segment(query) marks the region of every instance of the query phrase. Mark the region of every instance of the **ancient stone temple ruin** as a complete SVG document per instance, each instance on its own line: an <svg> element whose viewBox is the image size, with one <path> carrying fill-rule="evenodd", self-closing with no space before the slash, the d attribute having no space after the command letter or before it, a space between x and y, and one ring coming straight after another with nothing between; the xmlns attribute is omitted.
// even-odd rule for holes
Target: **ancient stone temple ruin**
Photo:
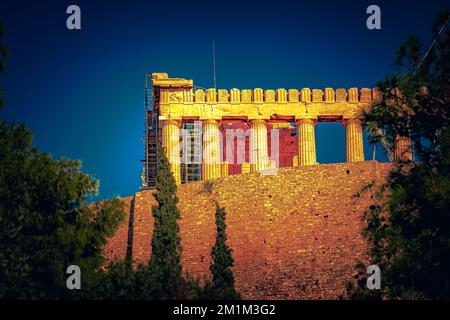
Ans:
<svg viewBox="0 0 450 320"><path fill-rule="evenodd" d="M146 140L143 180L143 189L153 189L157 168L157 142L161 141L166 150L177 184L193 181L213 179L234 174L285 167L317 165L316 154L315 127L318 122L340 122L346 129L346 162L357 162L364 161L362 124L361 115L363 110L369 108L373 102L382 98L379 90L366 88L335 89L288 89L265 90L258 88L251 90L194 89L193 80L171 78L165 73L152 73L150 90L146 84ZM411 158L411 141L406 137L397 137L395 154L396 159Z"/></svg>
<svg viewBox="0 0 450 320"><path fill-rule="evenodd" d="M356 262L368 262L367 243L361 232L365 228L364 213L374 202L375 187L383 183L393 164L364 161L362 123L362 111L381 98L379 91L372 89L313 89L241 90L237 89L221 90L196 88L191 80L170 77L164 73L155 73L147 78L146 129L144 170L142 190L123 200L126 210L125 218L114 236L109 239L104 251L109 260L130 258L134 265L148 262L151 256L151 246L154 224L152 209L156 204L153 191L157 167L157 142L163 143L178 185L180 218L179 222L182 251L181 259L184 273L202 278L210 278L211 250L216 238L215 209L217 204L226 210L227 242L232 250L236 287L244 299L336 299L345 294L348 281L354 279ZM317 164L315 127L318 122L340 122L346 129L346 163ZM411 143L408 138L398 136L396 141L392 159L411 158ZM369 185L375 186L361 193Z"/></svg>

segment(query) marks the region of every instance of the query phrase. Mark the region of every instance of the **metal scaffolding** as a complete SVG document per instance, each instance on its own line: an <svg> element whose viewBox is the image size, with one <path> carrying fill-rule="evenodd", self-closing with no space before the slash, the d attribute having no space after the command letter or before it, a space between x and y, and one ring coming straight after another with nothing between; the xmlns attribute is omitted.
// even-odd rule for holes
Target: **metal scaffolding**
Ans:
<svg viewBox="0 0 450 320"><path fill-rule="evenodd" d="M157 161L158 157L158 152L157 147L160 135L160 129L158 124L159 112L159 92L149 88L149 82L151 82L151 75L145 75L145 121L144 140L145 148L144 150L145 154L145 159L141 161L144 162L141 189L154 189L158 163Z"/></svg>
<svg viewBox="0 0 450 320"><path fill-rule="evenodd" d="M183 132L181 140L181 175L181 179L182 183L186 183L192 181L197 181L201 180L202 174L202 129L198 122L184 122L183 125Z"/></svg>
<svg viewBox="0 0 450 320"><path fill-rule="evenodd" d="M159 121L160 88L152 86L152 75L148 74L145 77L144 95L145 97L145 105L144 154L142 174L141 179L142 179L141 190L151 189L155 189L155 185L158 168L158 145L161 141L162 133ZM182 133L180 136L180 147L181 179L182 183L201 180L202 176L202 128L200 122L188 121L183 121ZM188 89L193 89L191 85Z"/></svg>

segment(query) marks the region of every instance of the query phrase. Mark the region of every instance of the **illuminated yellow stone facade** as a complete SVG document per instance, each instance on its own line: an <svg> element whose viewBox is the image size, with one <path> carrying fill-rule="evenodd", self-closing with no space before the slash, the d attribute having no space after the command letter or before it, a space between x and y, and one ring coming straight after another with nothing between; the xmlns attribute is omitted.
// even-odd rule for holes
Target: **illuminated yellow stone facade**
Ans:
<svg viewBox="0 0 450 320"><path fill-rule="evenodd" d="M250 171L260 171L272 166L268 156L267 125L272 124L274 128L289 126L289 122L298 125L298 158L293 159L294 166L317 165L316 154L315 127L318 122L341 122L346 128L346 156L348 162L364 161L361 115L363 109L369 108L373 101L381 99L380 92L375 89L363 88L339 89L325 88L325 90L304 88L300 90L288 89L265 90L258 88L251 90L246 89L240 90L235 88L230 90L202 89L194 90L193 80L170 78L164 73L154 73L152 77L152 84L158 98L159 118L160 123L164 123L163 130L163 139L177 182L180 183L178 148L175 145L178 140L178 130L180 123L186 120L197 120L203 122L203 179L212 179L228 174L223 165L219 140L221 136L220 127L223 121L239 121L249 124L251 129L250 140L250 164L244 163L241 170L246 173L248 164ZM405 140L399 140L398 145L403 149L407 148ZM403 151L404 156L410 156ZM398 151L397 156L402 157Z"/></svg>
<svg viewBox="0 0 450 320"><path fill-rule="evenodd" d="M180 163L180 142L179 137L180 121L169 119L163 122L162 137L162 144L166 152L169 161L171 165L172 172L175 178L176 184L181 184Z"/></svg>
<svg viewBox="0 0 450 320"><path fill-rule="evenodd" d="M297 155L293 157L293 167L298 167L299 165L299 159L298 155Z"/></svg>
<svg viewBox="0 0 450 320"><path fill-rule="evenodd" d="M266 120L256 119L249 122L251 126L250 147L250 167L251 171L259 171L267 169L269 166L268 148L267 133L267 129Z"/></svg>
<svg viewBox="0 0 450 320"><path fill-rule="evenodd" d="M363 137L362 128L362 121L359 119L347 119L343 121L343 124L346 128L346 158L347 162L353 162L364 161Z"/></svg>
<svg viewBox="0 0 450 320"><path fill-rule="evenodd" d="M297 123L298 127L299 139L299 165L303 166L306 165L313 165L317 163L316 160L315 134L314 128L316 124L316 120L307 118L305 119L300 119Z"/></svg>
<svg viewBox="0 0 450 320"><path fill-rule="evenodd" d="M221 177L221 163L220 142L220 138L221 138L219 126L219 121L215 120L204 120L203 123L203 175L202 173L203 180L207 180Z"/></svg>
<svg viewBox="0 0 450 320"><path fill-rule="evenodd" d="M225 161L222 163L221 172L221 176L223 177L227 177L228 175L228 163L229 162Z"/></svg>
<svg viewBox="0 0 450 320"><path fill-rule="evenodd" d="M249 173L250 171L250 164L248 162L244 162L242 165L242 173Z"/></svg>

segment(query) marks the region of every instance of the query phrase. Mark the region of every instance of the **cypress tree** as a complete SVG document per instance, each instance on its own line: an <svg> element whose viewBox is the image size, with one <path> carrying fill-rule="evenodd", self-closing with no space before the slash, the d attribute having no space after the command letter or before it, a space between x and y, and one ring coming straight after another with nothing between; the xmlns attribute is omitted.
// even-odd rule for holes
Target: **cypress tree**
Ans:
<svg viewBox="0 0 450 320"><path fill-rule="evenodd" d="M177 297L180 290L183 286L182 270L180 257L181 255L181 246L179 234L179 227L177 222L180 217L179 211L177 207L178 202L178 198L176 194L177 188L175 180L172 174L170 164L165 154L164 148L158 145L158 172L155 183L156 191L154 195L158 205L152 208L154 220L154 227L152 243L152 256L150 262L159 285L159 294L161 299L173 299Z"/></svg>
<svg viewBox="0 0 450 320"><path fill-rule="evenodd" d="M93 298L108 299L135 299L144 300L151 299L155 300L174 299L197 299L202 292L196 279L186 278L182 275L181 256L181 247L178 222L180 214L177 208L178 198L176 194L177 188L169 163L163 149L159 144L158 149L158 172L155 183L156 189L155 198L158 204L151 209L154 219L154 227L152 243L152 255L149 263L140 265L135 269L131 268L130 261L117 262L110 265L108 269L99 277L99 284L92 294Z"/></svg>
<svg viewBox="0 0 450 320"><path fill-rule="evenodd" d="M237 299L240 297L234 287L234 276L231 268L232 268L234 261L232 257L232 251L226 243L227 238L226 235L225 210L216 203L216 229L217 227L216 242L211 251L213 262L210 267L212 274L212 291L207 298L224 300L225 299Z"/></svg>

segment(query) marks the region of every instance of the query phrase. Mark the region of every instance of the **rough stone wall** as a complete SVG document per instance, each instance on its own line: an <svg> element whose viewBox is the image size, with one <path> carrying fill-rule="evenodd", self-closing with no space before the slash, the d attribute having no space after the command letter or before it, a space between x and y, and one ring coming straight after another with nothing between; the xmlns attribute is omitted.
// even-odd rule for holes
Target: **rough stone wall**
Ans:
<svg viewBox="0 0 450 320"><path fill-rule="evenodd" d="M133 231L131 236L132 238L132 258L135 263L145 263L150 259L151 253L151 241L154 223L154 219L152 213L152 206L156 204L151 192L147 191L142 192L137 192L134 197Z"/></svg>
<svg viewBox="0 0 450 320"><path fill-rule="evenodd" d="M104 249L104 253L109 260L120 259L124 258L126 256L129 236L129 226L130 212L132 212L131 207L133 197L122 198L124 205L125 216L124 219L116 232L114 236L109 239Z"/></svg>
<svg viewBox="0 0 450 320"><path fill-rule="evenodd" d="M179 207L181 211L180 232L183 247L182 260L184 271L197 276L210 276L209 267L211 260L210 252L215 240L214 200L226 208L228 243L232 248L235 262L234 271L237 288L246 299L335 299L345 292L345 286L355 273L354 267L357 261L366 261L367 244L361 233L363 227L362 216L372 201L370 192L359 198L352 197L365 185L375 180L380 183L386 176L392 165L370 161L357 163L330 164L280 169L274 175L265 175L255 172L214 180L211 193L202 181L179 186ZM133 259L135 263L147 260L150 256L153 221L150 207L155 203L151 191L137 192L134 198L133 249ZM109 258L119 257L123 250L123 241L119 229L120 241L113 237L106 253ZM115 245L121 247L114 251Z"/></svg>

